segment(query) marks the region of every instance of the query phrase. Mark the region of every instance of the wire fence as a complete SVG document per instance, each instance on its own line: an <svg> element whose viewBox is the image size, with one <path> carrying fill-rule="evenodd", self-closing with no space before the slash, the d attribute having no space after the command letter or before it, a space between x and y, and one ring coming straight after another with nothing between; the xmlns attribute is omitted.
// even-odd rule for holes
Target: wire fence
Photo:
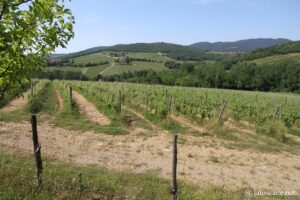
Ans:
<svg viewBox="0 0 300 200"><path fill-rule="evenodd" d="M54 158L54 162L56 162L58 154L59 161L63 161L62 163L72 164L72 166L86 166L91 165L95 168L102 169L103 163L94 159L97 152L89 152L88 143L85 143L84 140L80 140L81 135L76 135L72 145L69 139L57 142L56 134L51 134L51 129L45 131L49 133L39 138L36 115L32 115L31 124L24 124L24 128L18 126L18 130L14 130L14 134L9 134L5 139L0 141L0 152L13 156L16 165L21 167L24 162L21 158L19 161L20 154L26 156L26 161L30 163L32 176L27 178L32 182L36 182L37 187L49 186L49 183L53 191L58 190L69 190L76 191L78 195L78 198L85 198L92 195L91 199L134 199L125 193L111 192L103 191L100 186L91 186L90 181L90 175L87 175L83 172L72 173L72 180L71 184L67 184L62 181L57 181L45 182L51 179L49 172L44 173L48 166L48 160ZM170 160L170 165L172 165L172 182L170 182L170 191L165 191L174 199L178 199L177 168L177 135L174 135L173 142L173 160ZM144 150L141 152L147 163L151 162ZM112 158L107 158L107 167L109 163ZM89 140L97 140L97 138L90 137ZM54 143L59 144L54 148L52 146ZM50 128L41 126L39 129ZM120 145L122 142L118 142L114 145ZM44 164L44 154L46 159ZM124 160L119 163L127 162ZM19 179L15 176L15 180ZM32 155L29 158L28 155Z"/></svg>

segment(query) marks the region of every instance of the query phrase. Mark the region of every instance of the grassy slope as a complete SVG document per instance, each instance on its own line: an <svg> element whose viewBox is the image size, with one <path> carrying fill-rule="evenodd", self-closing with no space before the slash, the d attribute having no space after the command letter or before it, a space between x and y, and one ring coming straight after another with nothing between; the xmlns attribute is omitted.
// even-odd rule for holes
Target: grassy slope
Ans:
<svg viewBox="0 0 300 200"><path fill-rule="evenodd" d="M105 64L107 65L102 65L93 67L89 67L86 72L85 75L89 78L94 78L101 72L106 69L110 66L112 65L108 64Z"/></svg>
<svg viewBox="0 0 300 200"><path fill-rule="evenodd" d="M34 163L33 157L23 156L13 156L0 153L0 164L1 168L0 173L0 193L1 199L80 199L80 193L79 174L82 174L82 184L84 191L82 192L81 199L91 199L91 197L102 199L126 199L123 197L127 195L127 199L160 199L158 200L170 199L170 181L165 180L150 173L146 174L134 174L123 172L118 172L105 170L93 167L77 167L64 164L60 164L54 161L44 159L43 182L43 187L36 187L35 170L33 167ZM179 185L180 191L180 199L194 200L201 199L244 199L244 192L233 192L224 190L220 188L209 187L200 189L184 183L180 181Z"/></svg>
<svg viewBox="0 0 300 200"><path fill-rule="evenodd" d="M100 53L94 53L96 54L92 54L78 57L74 58L74 62L77 63L84 64L89 62L93 63L102 62L109 61L107 62L112 62L113 60L113 58L103 55Z"/></svg>
<svg viewBox="0 0 300 200"><path fill-rule="evenodd" d="M51 71L58 70L67 71L80 72L84 74L89 78L93 78L97 76L100 72L104 70L110 66L110 64L105 64L107 65L102 65L91 67L50 67L46 68L47 71Z"/></svg>
<svg viewBox="0 0 300 200"><path fill-rule="evenodd" d="M84 72L82 71L86 70L86 68L80 67L48 67L47 66L46 71L51 71L58 70L67 71L80 72Z"/></svg>
<svg viewBox="0 0 300 200"><path fill-rule="evenodd" d="M134 71L138 71L143 70L152 69L155 71L160 71L169 69L167 68L162 64L160 63L149 62L145 62L135 61L134 63L133 61L131 65L121 65L117 64L113 67L103 73L103 75L109 75L118 74L122 74L123 72Z"/></svg>
<svg viewBox="0 0 300 200"><path fill-rule="evenodd" d="M127 56L131 58L140 59L148 59L155 60L161 62L169 61L172 60L172 59L166 56L165 56L161 53L128 53Z"/></svg>
<svg viewBox="0 0 300 200"><path fill-rule="evenodd" d="M154 53L127 53L129 57L141 59L150 59L158 61L158 62L149 62L135 61L130 65L121 65L117 64L109 70L105 71L102 75L107 75L122 74L123 72L134 71L147 70L152 69L155 71L160 71L169 69L162 64L164 63L157 63L159 62L163 62L167 61L171 59L160 54ZM74 63L80 63L84 64L89 62L93 63L94 62L99 62L108 61L111 63L109 64L91 67L49 67L45 69L48 71L61 70L66 71L81 72L85 74L89 78L94 78L100 73L109 67L110 67L112 62L113 62L113 58L98 53L96 54L92 54L75 58L74 59Z"/></svg>
<svg viewBox="0 0 300 200"><path fill-rule="evenodd" d="M300 53L291 53L283 55L279 55L271 56L267 57L253 60L252 62L253 62L259 65L262 64L271 64L277 62L275 63L279 62L283 62L292 60L300 62Z"/></svg>
<svg viewBox="0 0 300 200"><path fill-rule="evenodd" d="M85 131L92 130L97 133L104 133L114 135L127 134L128 132L127 131L123 129L122 124L120 124L120 122L113 119L111 124L106 126L101 126L98 124L91 121L83 115L81 115L79 111L79 107L75 101L73 101L73 106L71 109L69 98L69 90L63 85L58 82L54 82L54 86L59 92L64 102L64 106L62 110L55 119L54 122L55 125L61 127L68 129L74 130ZM110 117L112 116L107 116Z"/></svg>

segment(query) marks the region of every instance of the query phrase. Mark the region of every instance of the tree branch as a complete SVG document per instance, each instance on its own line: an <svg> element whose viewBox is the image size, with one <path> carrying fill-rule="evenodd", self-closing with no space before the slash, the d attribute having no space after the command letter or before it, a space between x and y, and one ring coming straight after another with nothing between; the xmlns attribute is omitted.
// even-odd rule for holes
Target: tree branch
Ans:
<svg viewBox="0 0 300 200"><path fill-rule="evenodd" d="M2 9L0 15L0 20L2 20L2 17L5 9L7 5L7 1L5 0L3 4Z"/></svg>
<svg viewBox="0 0 300 200"><path fill-rule="evenodd" d="M25 3L32 2L32 0L25 0L25 1L14 4L13 4L9 6L15 7L19 6Z"/></svg>

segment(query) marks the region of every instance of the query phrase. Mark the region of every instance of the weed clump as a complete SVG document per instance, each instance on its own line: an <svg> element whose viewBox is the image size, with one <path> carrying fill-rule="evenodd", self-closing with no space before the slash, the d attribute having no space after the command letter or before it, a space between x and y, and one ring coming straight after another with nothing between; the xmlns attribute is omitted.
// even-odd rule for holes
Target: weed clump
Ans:
<svg viewBox="0 0 300 200"><path fill-rule="evenodd" d="M275 139L280 142L287 142L286 133L288 133L288 129L287 128L284 124L284 123L278 120L273 120L267 122L263 125L257 128L258 129L257 132L263 134L264 134Z"/></svg>
<svg viewBox="0 0 300 200"><path fill-rule="evenodd" d="M210 134L214 135L219 138L232 141L237 141L238 139L238 137L237 136L233 134L231 129L227 127L222 125L222 124L215 122L217 123L211 123L207 128L207 130Z"/></svg>

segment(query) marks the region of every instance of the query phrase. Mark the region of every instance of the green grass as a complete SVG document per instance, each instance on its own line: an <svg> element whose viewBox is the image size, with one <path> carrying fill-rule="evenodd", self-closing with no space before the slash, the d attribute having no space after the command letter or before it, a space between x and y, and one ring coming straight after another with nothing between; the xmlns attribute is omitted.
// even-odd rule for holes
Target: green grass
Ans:
<svg viewBox="0 0 300 200"><path fill-rule="evenodd" d="M290 127L289 132L290 134L300 137L300 130L299 129L291 128Z"/></svg>
<svg viewBox="0 0 300 200"><path fill-rule="evenodd" d="M52 84L51 82L47 82L41 90L37 92L29 102L26 107L30 113L37 113L42 111L50 114L54 112L56 108L56 104L57 104L54 93L54 89Z"/></svg>
<svg viewBox="0 0 300 200"><path fill-rule="evenodd" d="M29 121L32 114L33 113L38 113L40 112L44 114L53 114L56 108L56 101L54 93L54 89L52 83L48 81L41 81L38 87L41 87L41 89L37 90L33 97L26 103L24 107L13 111L8 113L0 113L0 120L3 121L11 121L16 122L25 121Z"/></svg>
<svg viewBox="0 0 300 200"><path fill-rule="evenodd" d="M88 67L85 73L85 75L89 78L93 78L97 77L98 74L110 66L112 65L108 64L107 65L103 65L92 67Z"/></svg>
<svg viewBox="0 0 300 200"><path fill-rule="evenodd" d="M0 152L0 193L1 199L87 199L92 197L102 199L126 199L123 197L127 195L127 199L141 199L166 200L171 198L170 193L171 185L170 181L158 177L151 173L137 174L122 172L110 171L93 167L78 167L60 163L44 158L43 182L41 187L37 186L35 177L34 161L33 157L23 156L11 156ZM245 197L242 191L232 192L234 191L227 191L221 188L210 186L199 188L179 181L179 191L180 199L185 200L200 200L204 199L215 200L221 199L228 200L242 199ZM80 189L79 174L82 174L82 180L81 184L83 191L80 195Z"/></svg>
<svg viewBox="0 0 300 200"><path fill-rule="evenodd" d="M86 70L88 69L85 67L48 67L47 66L46 71L53 71L58 70L65 71L80 72L82 73Z"/></svg>
<svg viewBox="0 0 300 200"><path fill-rule="evenodd" d="M111 66L111 64L102 65L98 66L90 67L48 67L47 66L46 71L51 71L58 70L65 71L80 72L84 74L89 78L95 78L99 73L105 76L109 75L122 74L123 72L134 71L148 70L153 69L151 70L158 71L167 70L169 69L164 66L164 64L155 62L149 62L135 61L128 65L115 64L112 68L111 68L102 73L101 72Z"/></svg>
<svg viewBox="0 0 300 200"><path fill-rule="evenodd" d="M114 61L112 60L114 59L108 56L106 56L100 53L94 53L96 54L91 54L87 55L74 58L74 62L77 64L85 64L90 62L91 63L106 62L106 61L110 62Z"/></svg>
<svg viewBox="0 0 300 200"><path fill-rule="evenodd" d="M23 109L19 109L8 113L1 113L0 111L0 121L7 121L16 122L25 121L29 121L30 119L31 114L28 111L28 109L21 108Z"/></svg>
<svg viewBox="0 0 300 200"><path fill-rule="evenodd" d="M149 62L145 62L135 61L128 65L123 65L117 64L111 68L101 74L105 76L117 74L122 74L123 72L134 71L148 70L151 69L155 71L160 71L169 69L167 68L161 63Z"/></svg>
<svg viewBox="0 0 300 200"><path fill-rule="evenodd" d="M126 55L130 58L139 59L143 59L154 60L160 62L164 62L172 60L172 59L161 53L146 53L140 52L142 53L129 53Z"/></svg>
<svg viewBox="0 0 300 200"><path fill-rule="evenodd" d="M299 154L300 143L290 139L286 139L285 143L280 142L273 138L265 135L263 134L236 134L238 135L234 135L238 138L234 141L229 141L225 143L224 142L224 147L231 149L248 150L246 149L254 150L259 152L272 153L289 152L295 154Z"/></svg>
<svg viewBox="0 0 300 200"><path fill-rule="evenodd" d="M61 112L56 116L54 120L54 124L60 127L61 127L73 130L88 131L92 130L93 131L97 133L105 133L111 135L119 135L128 134L128 131L126 129L126 125L124 121L123 120L124 115L120 115L116 116L114 115L110 115L106 116L111 119L111 123L110 125L102 126L98 124L91 121L83 115L80 114L78 105L74 100L73 102L73 106L70 105L68 90L64 87L58 85L59 83L55 85L64 101L64 106ZM104 114L108 113L110 111L105 111ZM103 113L103 109L98 109L102 111ZM89 98L86 99L90 100Z"/></svg>
<svg viewBox="0 0 300 200"><path fill-rule="evenodd" d="M289 54L281 55L271 56L264 58L257 59L252 61L253 62L259 65L262 64L271 64L277 62L275 63L279 62L283 62L292 60L300 62L300 53L291 53Z"/></svg>
<svg viewBox="0 0 300 200"><path fill-rule="evenodd" d="M46 71L52 71L59 70L67 72L68 71L76 72L80 72L84 74L89 78L94 78L101 72L110 66L112 65L108 64L105 64L107 65L102 65L90 67L48 67L47 66Z"/></svg>

